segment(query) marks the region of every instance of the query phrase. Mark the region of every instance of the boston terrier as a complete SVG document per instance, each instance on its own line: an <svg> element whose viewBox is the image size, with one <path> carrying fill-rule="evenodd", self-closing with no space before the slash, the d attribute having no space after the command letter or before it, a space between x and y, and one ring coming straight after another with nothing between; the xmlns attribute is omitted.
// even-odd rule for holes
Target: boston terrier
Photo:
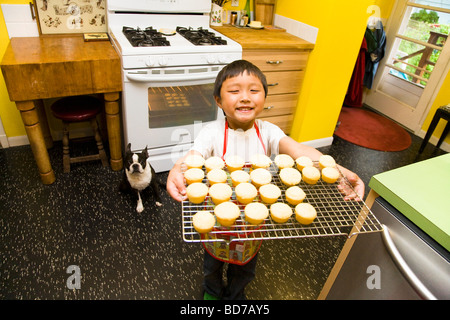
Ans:
<svg viewBox="0 0 450 320"><path fill-rule="evenodd" d="M141 213L144 209L141 196L142 192L150 187L155 198L157 207L162 205L160 194L159 184L163 185L158 180L154 170L148 161L148 154L147 147L140 153L135 153L131 151L131 143L129 143L126 148L124 160L124 172L123 179L118 190L125 193L134 192L137 196L137 203L136 212Z"/></svg>

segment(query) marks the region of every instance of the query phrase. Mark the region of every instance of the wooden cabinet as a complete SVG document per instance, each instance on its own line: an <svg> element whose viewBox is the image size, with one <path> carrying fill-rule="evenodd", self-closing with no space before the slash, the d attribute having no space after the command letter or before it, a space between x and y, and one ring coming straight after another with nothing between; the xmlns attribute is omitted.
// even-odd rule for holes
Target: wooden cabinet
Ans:
<svg viewBox="0 0 450 320"><path fill-rule="evenodd" d="M309 55L309 51L292 50L258 49L244 49L243 54L243 59L250 61L256 65L263 71L266 76L268 87L268 94L264 110L258 118L268 121L277 125L288 135L291 131L294 113L297 106L297 102L305 71Z"/></svg>
<svg viewBox="0 0 450 320"><path fill-rule="evenodd" d="M314 44L285 32L266 30L257 30L249 28L238 28L227 25L220 27L214 27L214 29L239 43L243 49L243 59L247 60L255 64L263 71L266 76L269 88L264 111L260 114L259 118L273 123L279 126L286 134L290 133L292 127L293 119L307 64L310 52L314 48Z"/></svg>

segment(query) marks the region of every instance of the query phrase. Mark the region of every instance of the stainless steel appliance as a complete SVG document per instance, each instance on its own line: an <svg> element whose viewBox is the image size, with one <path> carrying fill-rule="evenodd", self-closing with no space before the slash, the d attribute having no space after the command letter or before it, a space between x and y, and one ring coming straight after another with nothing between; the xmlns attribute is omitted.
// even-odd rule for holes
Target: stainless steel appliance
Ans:
<svg viewBox="0 0 450 320"><path fill-rule="evenodd" d="M201 127L210 122L223 117L223 113L219 111L213 98L213 85L218 72L228 63L242 58L242 47L236 42L209 28L209 15L211 8L211 0L137 0L131 1L109 0L107 4L107 21L110 38L121 58L123 79L122 112L125 144L132 143L132 150L140 150L148 146L150 157L150 161L157 172L170 170L176 160L190 148Z"/></svg>
<svg viewBox="0 0 450 320"><path fill-rule="evenodd" d="M387 299L391 300L430 299L450 299L450 252L443 247L382 198L378 196L371 209L373 213L384 226L383 231L379 233L362 234L358 236L328 294L326 299Z"/></svg>

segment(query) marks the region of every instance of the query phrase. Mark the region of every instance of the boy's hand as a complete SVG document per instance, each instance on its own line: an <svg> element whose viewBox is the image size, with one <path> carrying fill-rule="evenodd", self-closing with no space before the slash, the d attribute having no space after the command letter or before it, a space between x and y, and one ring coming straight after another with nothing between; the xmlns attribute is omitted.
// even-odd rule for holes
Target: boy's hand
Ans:
<svg viewBox="0 0 450 320"><path fill-rule="evenodd" d="M167 190L171 197L175 200L180 202L185 200L187 199L186 188L183 174L181 170L181 165L175 165L170 171L168 176L167 183Z"/></svg>
<svg viewBox="0 0 450 320"><path fill-rule="evenodd" d="M365 187L364 182L354 173L340 166L339 167L341 171L353 188L354 189L350 188L343 178L337 188L344 194L344 200L351 200L362 201L363 195L364 197Z"/></svg>

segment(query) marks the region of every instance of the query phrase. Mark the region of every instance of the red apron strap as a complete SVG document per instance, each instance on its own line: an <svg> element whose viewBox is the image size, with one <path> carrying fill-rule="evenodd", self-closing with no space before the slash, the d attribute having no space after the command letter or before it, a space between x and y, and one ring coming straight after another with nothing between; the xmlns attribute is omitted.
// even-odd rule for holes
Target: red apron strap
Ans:
<svg viewBox="0 0 450 320"><path fill-rule="evenodd" d="M225 120L225 125L224 140L224 144L223 151L222 160L226 160L224 158L227 150L228 138L228 128L229 128L227 120ZM255 120L254 126L259 140L260 141L264 151L264 154L267 155L266 147L265 146L262 139L259 128Z"/></svg>

